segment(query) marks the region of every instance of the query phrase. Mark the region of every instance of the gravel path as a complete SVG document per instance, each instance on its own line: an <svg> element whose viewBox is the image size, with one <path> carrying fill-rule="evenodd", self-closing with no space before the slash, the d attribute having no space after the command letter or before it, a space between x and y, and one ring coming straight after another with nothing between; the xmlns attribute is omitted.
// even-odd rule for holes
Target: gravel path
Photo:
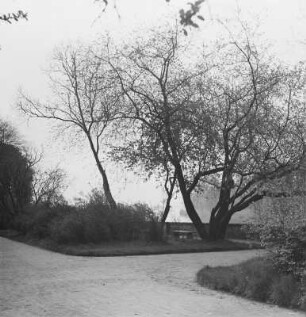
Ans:
<svg viewBox="0 0 306 317"><path fill-rule="evenodd" d="M137 316L148 317L171 316L175 317L188 316L196 317L213 316L235 316L239 317L268 316L284 317L293 316L304 316L304 314L291 311L268 305L256 303L233 296L220 293L199 287L194 281L196 272L205 265L224 265L233 264L257 255L259 251L244 251L186 254L96 258L67 256L43 250L2 238L0 240L0 317L54 316L69 317L69 316L110 317L116 316L121 317Z"/></svg>

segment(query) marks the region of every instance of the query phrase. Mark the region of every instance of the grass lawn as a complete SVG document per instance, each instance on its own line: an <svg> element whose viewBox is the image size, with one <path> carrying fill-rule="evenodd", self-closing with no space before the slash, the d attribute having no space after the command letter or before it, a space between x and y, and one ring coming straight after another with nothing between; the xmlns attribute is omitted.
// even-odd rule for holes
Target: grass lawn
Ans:
<svg viewBox="0 0 306 317"><path fill-rule="evenodd" d="M232 241L228 240L222 241L209 242L197 240L170 240L166 242L162 242L156 243L140 241L126 242L117 242L81 244L57 244L54 242L46 239L44 240L32 239L15 231L9 230L0 230L0 236L49 250L65 254L79 256L118 256L141 255L159 254L182 253L202 252L225 251L252 249L260 248L259 244L255 242L239 241Z"/></svg>

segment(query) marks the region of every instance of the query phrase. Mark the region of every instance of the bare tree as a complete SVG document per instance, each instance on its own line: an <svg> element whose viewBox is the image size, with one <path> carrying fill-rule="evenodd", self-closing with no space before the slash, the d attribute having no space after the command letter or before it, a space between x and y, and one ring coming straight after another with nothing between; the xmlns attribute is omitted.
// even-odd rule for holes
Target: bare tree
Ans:
<svg viewBox="0 0 306 317"><path fill-rule="evenodd" d="M164 210L161 217L161 223L165 223L170 211L171 207L171 201L177 185L177 175L175 169L171 174L171 169L165 162L164 169L166 173L164 183L164 188L167 195L167 197Z"/></svg>
<svg viewBox="0 0 306 317"><path fill-rule="evenodd" d="M53 91L53 100L49 103L42 103L27 96L22 92L20 96L19 109L30 117L34 117L53 120L61 124L66 129L76 132L75 137L79 135L85 136L87 140L103 182L103 187L106 198L111 207L116 208L116 203L111 193L107 175L102 159L107 135L107 130L113 121L117 118L118 112L118 102L120 97L116 88L117 86L114 80L110 68L102 60L95 58L96 54L91 48L81 47L75 48L69 47L59 50L55 53L49 76Z"/></svg>
<svg viewBox="0 0 306 317"><path fill-rule="evenodd" d="M242 42L233 41L221 56L220 68L215 70L208 84L202 85L202 100L208 100L207 105L211 110L210 119L214 122L213 129L218 157L223 166L223 170L212 177L207 177L201 180L219 189L219 198L217 204L212 210L210 219L209 236L213 239L224 238L227 226L232 216L259 200L272 194L265 186L271 181L282 177L299 168L304 154L305 138L305 123L303 119L303 104L302 93L305 86L304 67L298 66L290 70L278 64L272 59L265 56L247 37Z"/></svg>
<svg viewBox="0 0 306 317"><path fill-rule="evenodd" d="M178 31L163 33L118 52L117 57L109 60L117 76L129 107L125 116L126 120L136 121L139 139L133 146L139 153L147 151L152 155L152 162L161 157L170 165L175 172L187 213L194 224L201 238L224 239L227 226L233 214L244 209L252 203L270 194L262 189L267 181L278 178L298 168L303 154L304 138L303 134L304 128L300 115L302 103L301 94L304 86L303 67L289 70L262 55L247 37L240 42L234 41L224 45L219 45L219 50L211 55L207 55L201 65L185 67L186 61L180 54L187 48L180 45ZM204 183L216 186L220 191L218 204L211 211L210 228L207 234L191 199L192 193L196 190L201 190Z"/></svg>
<svg viewBox="0 0 306 317"><path fill-rule="evenodd" d="M197 80L207 69L188 69L178 54L186 49L178 43L179 32L177 28L174 32L156 34L147 41L138 43L117 53L116 58L109 60L121 84L122 91L125 95L125 105L129 105L124 118L138 123L133 127L138 130L138 141L134 147L141 153L146 153L142 162L146 164L151 161L151 164L162 169L166 166L171 167L170 171L174 173L183 198L187 213L194 224L199 234L203 238L207 237L203 224L191 201L191 194L196 185L194 179L222 170L222 167L211 166L205 170L206 164L203 159L197 166L188 163L188 153L195 147L195 143L201 139L204 143L207 138L204 124L199 124L199 114L196 109L197 89ZM209 156L209 148L202 147L200 155ZM191 170L195 171L195 175L191 175Z"/></svg>
<svg viewBox="0 0 306 317"><path fill-rule="evenodd" d="M42 204L49 206L54 206L64 201L63 197L62 192L65 188L65 174L63 170L57 167L57 168L52 169L44 171L40 170L36 170L33 177L32 186L32 201L35 205Z"/></svg>
<svg viewBox="0 0 306 317"><path fill-rule="evenodd" d="M115 142L112 144L109 154L113 160L120 164L124 164L125 168L131 171L138 176L145 177L146 180L152 178L162 186L167 196L163 212L161 215L161 222L165 222L170 210L172 197L177 190L176 174L171 163L169 163L162 149L158 146L159 140L155 138L150 131L140 127L137 121L133 120L127 120L126 113L122 113L123 120L118 120L116 128L117 134L121 135L116 140L120 140L119 144Z"/></svg>

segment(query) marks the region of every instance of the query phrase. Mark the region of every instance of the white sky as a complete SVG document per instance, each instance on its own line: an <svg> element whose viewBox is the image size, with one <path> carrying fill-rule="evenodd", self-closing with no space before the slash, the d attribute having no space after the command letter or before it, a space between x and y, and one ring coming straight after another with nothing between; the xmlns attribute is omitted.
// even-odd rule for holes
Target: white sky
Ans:
<svg viewBox="0 0 306 317"><path fill-rule="evenodd" d="M86 143L74 148L62 139L55 140L46 121L34 120L28 121L14 109L18 86L22 88L36 98L43 98L47 90L47 80L42 70L48 66L48 60L55 46L73 41L92 41L100 34L109 31L113 37L131 38L135 33L144 34L145 27L154 26L173 21L178 15L178 9L188 1L173 0L168 3L164 0L117 0L118 11L121 16L120 20L115 10L109 7L106 13L101 14L101 8L91 0L1 0L0 13L14 12L21 9L29 13L29 21L21 21L12 25L0 23L0 117L9 120L20 132L29 145L39 148L43 146L45 154L44 164L51 167L58 164L68 172L70 186L67 192L67 197L77 196L81 192L85 193L98 184L99 176ZM210 20L220 18L225 23L236 16L239 8L242 18L260 21L261 30L266 38L273 42L275 53L283 60L290 62L306 59L306 40L306 0L207 0L200 13L207 19L196 34L197 38L210 38L214 36L209 26ZM154 182L145 184L139 179L115 166L108 166L111 187L115 198L120 201L136 202L141 201L156 206L162 203L163 195L162 190L157 188ZM180 199L174 203L174 209L179 210L181 206Z"/></svg>

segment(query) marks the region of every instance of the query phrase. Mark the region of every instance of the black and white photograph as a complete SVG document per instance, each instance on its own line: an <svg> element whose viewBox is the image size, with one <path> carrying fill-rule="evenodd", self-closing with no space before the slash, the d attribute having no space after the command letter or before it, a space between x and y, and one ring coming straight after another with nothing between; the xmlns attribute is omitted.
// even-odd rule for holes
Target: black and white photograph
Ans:
<svg viewBox="0 0 306 317"><path fill-rule="evenodd" d="M306 0L0 0L0 317L7 317L290 317L301 317L306 315Z"/></svg>

